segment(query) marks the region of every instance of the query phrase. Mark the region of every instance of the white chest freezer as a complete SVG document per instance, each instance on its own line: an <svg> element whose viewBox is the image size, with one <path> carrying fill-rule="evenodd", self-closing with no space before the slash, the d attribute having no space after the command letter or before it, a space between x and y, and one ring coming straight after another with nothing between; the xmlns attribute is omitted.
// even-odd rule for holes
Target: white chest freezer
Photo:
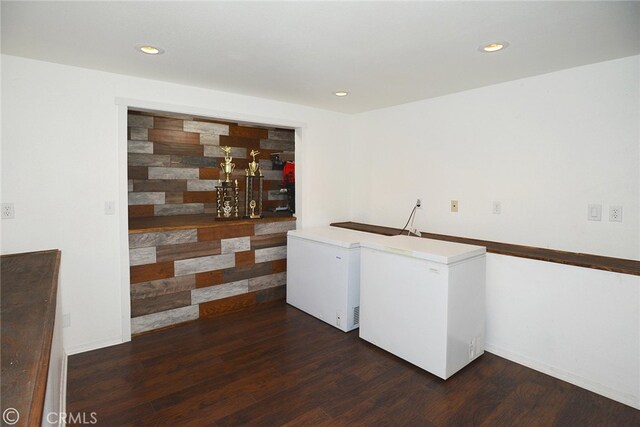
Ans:
<svg viewBox="0 0 640 427"><path fill-rule="evenodd" d="M360 337L444 379L448 378L484 352L485 310L485 247L405 236L394 236L375 241L363 241L361 251L360 314Z"/></svg>
<svg viewBox="0 0 640 427"><path fill-rule="evenodd" d="M378 237L372 234L334 227L319 227L288 231L287 252L287 303L346 332L358 327L359 323L360 297L360 242Z"/></svg>

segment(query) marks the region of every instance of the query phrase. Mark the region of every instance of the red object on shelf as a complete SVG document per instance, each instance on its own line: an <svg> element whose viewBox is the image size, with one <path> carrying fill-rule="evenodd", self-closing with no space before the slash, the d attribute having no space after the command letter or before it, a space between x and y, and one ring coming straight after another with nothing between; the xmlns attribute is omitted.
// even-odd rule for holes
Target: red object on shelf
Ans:
<svg viewBox="0 0 640 427"><path fill-rule="evenodd" d="M283 169L283 184L286 184L295 183L295 163L293 162L287 161Z"/></svg>

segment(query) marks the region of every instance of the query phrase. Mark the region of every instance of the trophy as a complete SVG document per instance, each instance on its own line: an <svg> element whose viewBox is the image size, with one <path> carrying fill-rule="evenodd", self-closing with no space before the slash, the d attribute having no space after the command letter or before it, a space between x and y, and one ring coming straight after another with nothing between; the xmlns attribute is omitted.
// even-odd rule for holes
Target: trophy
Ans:
<svg viewBox="0 0 640 427"><path fill-rule="evenodd" d="M244 171L250 176L256 176L256 173L259 173L259 176L262 176L262 172L259 168L259 163L255 161L255 156L261 153L260 152L253 149L250 153L253 159L249 164L249 168Z"/></svg>
<svg viewBox="0 0 640 427"><path fill-rule="evenodd" d="M226 146L224 147L220 147L225 154L224 163L220 163L221 170L225 175L225 180L221 182L221 186L216 186L217 204L217 215L216 219L220 220L227 219L238 218L238 207L239 203L238 190L238 185L237 180L231 181L230 176L236 166L232 162L231 147Z"/></svg>
<svg viewBox="0 0 640 427"><path fill-rule="evenodd" d="M226 176L225 182L230 182L230 175L235 168L235 164L231 162L233 158L231 156L231 147L226 146L224 147L220 147L225 154L224 163L220 163L221 170Z"/></svg>
<svg viewBox="0 0 640 427"><path fill-rule="evenodd" d="M255 156L260 152L256 150L252 150L250 153L253 159L248 165L248 167L245 171L245 218L257 219L262 217L262 203L263 181L264 178L259 166L259 162L256 162ZM254 191L256 179L258 182L258 187L257 191Z"/></svg>

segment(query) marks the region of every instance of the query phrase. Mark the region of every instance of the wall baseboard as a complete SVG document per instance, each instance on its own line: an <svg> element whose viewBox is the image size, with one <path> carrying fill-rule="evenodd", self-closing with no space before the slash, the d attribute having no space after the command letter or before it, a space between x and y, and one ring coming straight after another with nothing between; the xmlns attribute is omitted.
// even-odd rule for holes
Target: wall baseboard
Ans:
<svg viewBox="0 0 640 427"><path fill-rule="evenodd" d="M115 345L120 344L126 342L121 335L116 336L108 338L89 342L68 347L65 347L65 353L69 356L76 354L98 349Z"/></svg>
<svg viewBox="0 0 640 427"><path fill-rule="evenodd" d="M543 373L577 386L601 395L608 398L632 407L636 409L640 409L640 396L636 396L608 387L567 371L551 366L547 364L490 344L485 342L485 351L486 351L514 362Z"/></svg>

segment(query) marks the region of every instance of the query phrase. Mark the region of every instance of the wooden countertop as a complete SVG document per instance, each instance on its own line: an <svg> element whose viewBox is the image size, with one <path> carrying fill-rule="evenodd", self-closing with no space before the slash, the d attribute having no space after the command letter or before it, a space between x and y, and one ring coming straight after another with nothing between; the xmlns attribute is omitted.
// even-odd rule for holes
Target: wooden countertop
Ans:
<svg viewBox="0 0 640 427"><path fill-rule="evenodd" d="M1 306L0 310L2 351L1 356L1 378L2 412L11 407L18 410L20 416L19 425L41 425L55 317L59 267L61 254L58 249L38 252L7 255L0 256L2 286L1 287Z"/></svg>
<svg viewBox="0 0 640 427"><path fill-rule="evenodd" d="M174 216L129 218L129 234L164 231L197 228L228 227L234 225L241 225L288 221L296 221L296 218L291 216L279 216L256 219L246 219L215 221L215 215L178 215Z"/></svg>
<svg viewBox="0 0 640 427"><path fill-rule="evenodd" d="M487 252L569 265L640 276L640 261L634 260L579 253L512 244L461 237L421 232L423 238L448 241L487 247ZM398 235L401 229L354 222L338 222L330 224L333 226L384 235Z"/></svg>

